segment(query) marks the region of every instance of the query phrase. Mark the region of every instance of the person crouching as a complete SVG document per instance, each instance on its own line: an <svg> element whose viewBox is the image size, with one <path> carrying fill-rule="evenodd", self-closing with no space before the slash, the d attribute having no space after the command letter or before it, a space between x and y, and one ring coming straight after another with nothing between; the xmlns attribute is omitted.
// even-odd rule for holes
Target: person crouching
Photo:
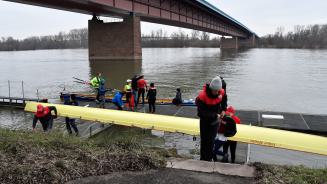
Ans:
<svg viewBox="0 0 327 184"><path fill-rule="evenodd" d="M44 107L43 105L39 104L37 106L37 110L35 114L34 115L32 127L34 131L35 130L36 124L38 120L39 120L41 124L44 131L45 132L52 129L53 122L54 121L52 120L57 118L57 110L55 106L48 106ZM54 111L55 115L52 115L51 112Z"/></svg>
<svg viewBox="0 0 327 184"><path fill-rule="evenodd" d="M122 99L125 93L124 91L120 92L121 91L117 92L116 91L114 98L112 100L113 104L117 107L117 110L123 110L124 106L123 104L123 100Z"/></svg>

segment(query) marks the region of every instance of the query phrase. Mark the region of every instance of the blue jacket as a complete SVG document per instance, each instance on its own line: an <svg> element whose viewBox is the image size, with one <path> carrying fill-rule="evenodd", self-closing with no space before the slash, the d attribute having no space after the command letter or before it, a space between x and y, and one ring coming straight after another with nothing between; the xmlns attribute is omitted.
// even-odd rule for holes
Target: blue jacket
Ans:
<svg viewBox="0 0 327 184"><path fill-rule="evenodd" d="M116 103L120 106L122 107L123 106L122 95L120 92L116 92L114 98L112 100L113 104L115 102Z"/></svg>

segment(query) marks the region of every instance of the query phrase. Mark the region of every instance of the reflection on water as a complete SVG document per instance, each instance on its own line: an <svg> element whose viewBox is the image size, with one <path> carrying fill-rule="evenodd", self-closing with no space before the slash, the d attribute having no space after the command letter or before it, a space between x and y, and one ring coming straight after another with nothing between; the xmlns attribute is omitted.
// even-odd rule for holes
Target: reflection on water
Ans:
<svg viewBox="0 0 327 184"><path fill-rule="evenodd" d="M15 109L9 108L0 107L0 128L17 129L31 129L32 123L32 114L28 113L26 113L23 111Z"/></svg>
<svg viewBox="0 0 327 184"><path fill-rule="evenodd" d="M96 74L100 72L104 78L106 82L106 85L111 87L112 88L118 89L122 90L125 83L127 79L131 79L135 74L139 74L141 72L142 62L141 60L134 60L136 61L130 60L117 61L95 60L91 60L89 63L90 66L91 76L95 76Z"/></svg>

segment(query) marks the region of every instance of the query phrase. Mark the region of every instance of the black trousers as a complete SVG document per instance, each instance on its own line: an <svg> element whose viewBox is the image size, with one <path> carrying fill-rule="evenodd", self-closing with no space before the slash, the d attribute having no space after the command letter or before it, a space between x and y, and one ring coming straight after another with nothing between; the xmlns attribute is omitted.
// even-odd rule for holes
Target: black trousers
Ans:
<svg viewBox="0 0 327 184"><path fill-rule="evenodd" d="M142 95L142 104L144 104L144 100L145 90L144 88L139 88L138 91L138 96L137 103L139 103L140 96Z"/></svg>
<svg viewBox="0 0 327 184"><path fill-rule="evenodd" d="M218 123L211 125L212 122L209 122L202 119L200 119L200 160L208 161L212 161L213 157L213 154L214 140L217 133Z"/></svg>
<svg viewBox="0 0 327 184"><path fill-rule="evenodd" d="M95 88L96 92L96 100L100 101L99 100L101 99L99 99L100 95L99 92L99 88Z"/></svg>
<svg viewBox="0 0 327 184"><path fill-rule="evenodd" d="M228 153L228 150L230 147L231 161L233 164L235 161L235 155L236 151L237 143L236 141L229 141L228 139L227 143L226 141L223 147L223 150L224 154Z"/></svg>
<svg viewBox="0 0 327 184"><path fill-rule="evenodd" d="M52 129L53 123L53 116L49 116L51 117L47 120L43 122L41 121L40 120L43 129L45 132Z"/></svg>
<svg viewBox="0 0 327 184"><path fill-rule="evenodd" d="M149 112L151 113L155 113L155 104L156 100L150 100L152 99L148 100L149 108Z"/></svg>
<svg viewBox="0 0 327 184"><path fill-rule="evenodd" d="M72 119L67 117L65 118L66 126L67 130L69 134L72 134L72 129L70 128L74 128L73 129L77 135L78 133L78 129L75 123L75 119Z"/></svg>

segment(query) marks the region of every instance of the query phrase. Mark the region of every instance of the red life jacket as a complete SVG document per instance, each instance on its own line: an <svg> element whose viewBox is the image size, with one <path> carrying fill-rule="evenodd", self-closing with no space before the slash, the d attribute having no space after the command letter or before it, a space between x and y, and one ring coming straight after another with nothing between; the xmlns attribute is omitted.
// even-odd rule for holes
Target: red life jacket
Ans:
<svg viewBox="0 0 327 184"><path fill-rule="evenodd" d="M41 118L47 116L50 112L50 111L49 107L43 107L43 110L40 110L42 109L38 107L38 110L35 114L37 118Z"/></svg>
<svg viewBox="0 0 327 184"><path fill-rule="evenodd" d="M216 98L212 98L208 97L207 93L206 92L207 88L206 84L205 84L202 91L199 94L197 98L203 102L207 105L215 105L219 104L222 100L224 95L225 95L225 93L224 89L220 89L219 92L218 97Z"/></svg>

